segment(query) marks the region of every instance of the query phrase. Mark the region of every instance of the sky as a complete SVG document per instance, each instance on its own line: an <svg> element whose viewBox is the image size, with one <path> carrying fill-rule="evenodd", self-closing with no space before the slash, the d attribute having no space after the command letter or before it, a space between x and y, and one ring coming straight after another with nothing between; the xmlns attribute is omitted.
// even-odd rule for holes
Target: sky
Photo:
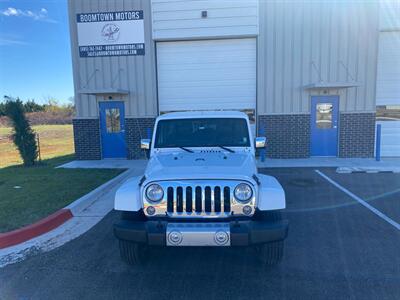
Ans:
<svg viewBox="0 0 400 300"><path fill-rule="evenodd" d="M40 103L44 103L50 98L54 98L63 103L69 103L68 99L74 95L73 86L72 68L67 11L67 0L0 0L0 101L4 95L18 97L23 100L33 99Z"/></svg>

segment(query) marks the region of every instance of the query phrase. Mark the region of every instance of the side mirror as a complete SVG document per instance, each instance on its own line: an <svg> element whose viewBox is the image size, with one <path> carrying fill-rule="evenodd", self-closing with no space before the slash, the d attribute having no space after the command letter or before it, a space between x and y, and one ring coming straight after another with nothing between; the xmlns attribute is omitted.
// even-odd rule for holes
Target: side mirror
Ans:
<svg viewBox="0 0 400 300"><path fill-rule="evenodd" d="M255 148L259 149L260 148L265 148L266 144L266 137L256 137L255 140Z"/></svg>
<svg viewBox="0 0 400 300"><path fill-rule="evenodd" d="M141 139L141 146L140 144L141 149L148 150L150 149L151 140L149 139Z"/></svg>

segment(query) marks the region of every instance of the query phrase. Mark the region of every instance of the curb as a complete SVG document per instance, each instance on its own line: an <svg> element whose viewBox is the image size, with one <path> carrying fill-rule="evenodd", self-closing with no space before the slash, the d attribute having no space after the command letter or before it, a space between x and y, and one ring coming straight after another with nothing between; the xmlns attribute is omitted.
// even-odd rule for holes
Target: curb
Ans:
<svg viewBox="0 0 400 300"><path fill-rule="evenodd" d="M72 212L68 209L62 209L54 213L39 221L16 230L0 234L0 249L15 245L26 241L45 233L59 226L65 222L73 217Z"/></svg>
<svg viewBox="0 0 400 300"><path fill-rule="evenodd" d="M377 168L369 167L371 168L363 167L338 167L336 170L337 173L345 174L349 174L354 173L352 174L365 173L371 174L384 173L394 173L392 174L400 173L400 169L398 168L388 168L390 167L382 168Z"/></svg>
<svg viewBox="0 0 400 300"><path fill-rule="evenodd" d="M120 174L87 194L76 200L67 206L44 218L30 225L5 233L0 233L0 249L2 249L22 243L31 239L37 237L54 229L65 223L67 221L92 204L103 195L108 192L108 189L112 188L126 178L130 174L129 169Z"/></svg>
<svg viewBox="0 0 400 300"><path fill-rule="evenodd" d="M131 170L128 169L112 179L101 185L87 194L76 200L65 207L65 209L69 209L75 217L79 212L80 212L94 203L99 198L108 192L108 190L112 188L124 180L129 174Z"/></svg>

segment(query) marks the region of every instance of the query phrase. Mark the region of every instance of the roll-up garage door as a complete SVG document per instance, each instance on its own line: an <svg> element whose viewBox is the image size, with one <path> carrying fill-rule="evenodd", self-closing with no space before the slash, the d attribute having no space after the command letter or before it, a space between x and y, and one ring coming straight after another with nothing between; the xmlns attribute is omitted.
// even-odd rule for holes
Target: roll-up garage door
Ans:
<svg viewBox="0 0 400 300"><path fill-rule="evenodd" d="M389 31L380 33L378 63L377 86L377 101L376 99L378 118L378 123L382 125L381 155L389 157L400 157L400 120L399 116L400 106L400 31ZM380 114L381 110L385 113Z"/></svg>
<svg viewBox="0 0 400 300"><path fill-rule="evenodd" d="M253 37L244 39L234 39L164 42L157 42L157 66L159 109L161 113L172 111L199 110L252 110L256 109L256 41Z"/></svg>

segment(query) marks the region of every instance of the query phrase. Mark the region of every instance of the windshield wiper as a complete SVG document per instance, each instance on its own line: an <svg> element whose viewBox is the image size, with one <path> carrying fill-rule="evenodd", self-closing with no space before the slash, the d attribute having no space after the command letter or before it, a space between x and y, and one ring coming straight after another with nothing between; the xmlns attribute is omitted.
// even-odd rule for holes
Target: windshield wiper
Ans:
<svg viewBox="0 0 400 300"><path fill-rule="evenodd" d="M190 149L183 147L180 146L179 148L190 153L194 153L194 151Z"/></svg>
<svg viewBox="0 0 400 300"><path fill-rule="evenodd" d="M231 153L235 153L235 151L227 147L223 146L216 146L219 147Z"/></svg>

